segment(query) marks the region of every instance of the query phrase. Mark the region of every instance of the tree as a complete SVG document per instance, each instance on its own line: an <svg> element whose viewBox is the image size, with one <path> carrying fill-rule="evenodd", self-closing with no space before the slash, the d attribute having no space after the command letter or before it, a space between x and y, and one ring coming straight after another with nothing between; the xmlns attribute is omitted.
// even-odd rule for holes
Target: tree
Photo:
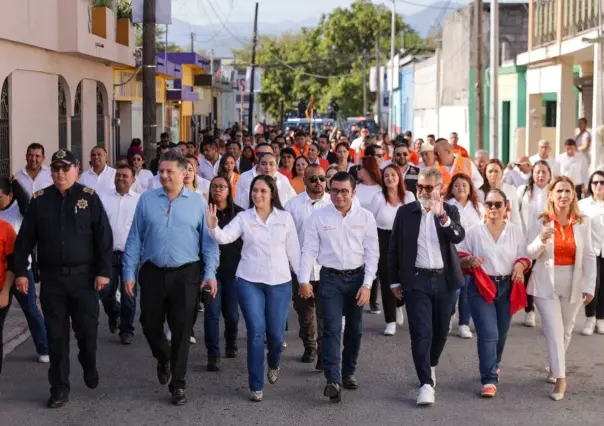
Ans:
<svg viewBox="0 0 604 426"><path fill-rule="evenodd" d="M166 52L166 42L165 38L166 32L165 26L161 25L156 25L155 33L156 37L156 52L161 53ZM136 27L136 47L142 47L142 26L138 25ZM182 52L184 51L182 47L172 42L169 42L167 48L167 52Z"/></svg>

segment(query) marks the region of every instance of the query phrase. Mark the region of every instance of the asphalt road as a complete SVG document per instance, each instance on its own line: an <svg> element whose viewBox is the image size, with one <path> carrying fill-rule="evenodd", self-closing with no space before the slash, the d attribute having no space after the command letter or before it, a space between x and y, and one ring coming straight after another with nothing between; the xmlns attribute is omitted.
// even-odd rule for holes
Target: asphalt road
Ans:
<svg viewBox="0 0 604 426"><path fill-rule="evenodd" d="M357 372L360 388L355 391L344 391L342 404L334 405L322 396L324 381L322 373L314 371L313 365L299 363L302 347L297 335L297 319L291 311L287 338L288 344L282 364L282 373L276 385L265 385L265 400L260 403L249 402L245 358L245 325L240 323L240 354L237 359L222 359L222 371L218 373L205 372L206 357L201 316L195 329L200 341L192 347L189 362L188 385L189 402L183 407L172 406L167 388L158 384L155 371L156 364L137 324L135 344L127 347L120 346L117 336L109 335L104 314L101 319L98 360L101 382L97 390L87 390L82 380L82 371L77 361L77 346L73 338L71 343L72 388L69 405L58 411L44 408L48 395L47 368L35 361L31 342L27 342L6 357L0 384L0 426L45 425L263 425L361 425L366 424L397 425L404 424L423 425L458 424L481 425L604 425L604 336L582 337L576 329L568 354L568 388L565 401L553 402L546 397L552 386L544 383L546 359L545 343L539 329L527 329L520 324L524 314L516 315L508 338L498 396L493 400L482 400L478 395L480 388L475 340L462 340L451 335L437 371L436 404L430 408L415 408L418 385L411 357L409 336L406 324L394 337L383 337L383 316L366 314L362 348ZM577 328L584 322L580 316Z"/></svg>

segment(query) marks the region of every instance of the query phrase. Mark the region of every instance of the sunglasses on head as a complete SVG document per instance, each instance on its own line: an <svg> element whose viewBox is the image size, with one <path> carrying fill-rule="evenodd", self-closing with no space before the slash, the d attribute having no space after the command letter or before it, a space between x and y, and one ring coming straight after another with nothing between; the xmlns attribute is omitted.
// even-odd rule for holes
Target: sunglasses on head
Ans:
<svg viewBox="0 0 604 426"><path fill-rule="evenodd" d="M492 209L494 207L497 209L503 208L504 202L500 201L496 201L494 202L490 201L486 201L485 204L489 209Z"/></svg>
<svg viewBox="0 0 604 426"><path fill-rule="evenodd" d="M312 183L317 183L318 181L323 182L325 182L327 178L323 175L316 175L309 177L309 182Z"/></svg>
<svg viewBox="0 0 604 426"><path fill-rule="evenodd" d="M64 164L55 164L51 165L51 171L55 173L62 171L65 173L69 172L71 169L72 165L66 164L62 163Z"/></svg>

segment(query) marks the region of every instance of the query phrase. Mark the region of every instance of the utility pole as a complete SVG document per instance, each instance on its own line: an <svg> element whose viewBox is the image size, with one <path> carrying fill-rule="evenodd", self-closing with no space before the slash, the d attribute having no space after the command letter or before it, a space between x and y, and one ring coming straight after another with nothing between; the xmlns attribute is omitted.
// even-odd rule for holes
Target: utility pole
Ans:
<svg viewBox="0 0 604 426"><path fill-rule="evenodd" d="M195 33L191 32L190 35L190 50L191 52L195 52Z"/></svg>
<svg viewBox="0 0 604 426"><path fill-rule="evenodd" d="M499 11L498 0L491 0L490 13L490 101L490 140L489 149L491 158L499 158L499 133L498 88L498 77L497 79L499 64Z"/></svg>
<svg viewBox="0 0 604 426"><path fill-rule="evenodd" d="M381 114L382 96L381 87L381 82L383 78L383 75L380 64L379 39L379 33L376 37L376 108L377 118L376 122L378 130L382 131L381 130L381 123L382 119Z"/></svg>
<svg viewBox="0 0 604 426"><path fill-rule="evenodd" d="M395 73L395 37L396 15L396 7L395 0L390 0L392 1L391 34L390 57L390 77L388 80L389 85L388 89L389 93L388 125L387 132L389 136L392 132L393 122L393 96ZM397 73L397 79L398 77L398 71Z"/></svg>
<svg viewBox="0 0 604 426"><path fill-rule="evenodd" d="M156 130L157 130L156 119L156 17L156 0L144 0L143 19L143 53L142 57L143 71L143 141L144 153L146 158L155 158L156 152L154 145L157 139Z"/></svg>
<svg viewBox="0 0 604 426"><path fill-rule="evenodd" d="M362 75L363 81L363 116L366 116L368 112L368 107L367 88L368 84L367 83L367 69L368 55L366 50L364 50L363 53Z"/></svg>
<svg viewBox="0 0 604 426"><path fill-rule="evenodd" d="M253 33L253 43L252 47L251 68L250 87L249 102L249 106L248 127L250 135L254 134L253 133L253 120L254 98L255 82L256 60L256 52L258 37L257 38L258 15L259 4L257 1L255 4L255 11Z"/></svg>
<svg viewBox="0 0 604 426"><path fill-rule="evenodd" d="M484 115L483 87L483 27L482 23L483 17L483 7L482 0L474 0L474 41L473 45L476 46L474 69L476 81L475 92L476 97L475 112L475 127L476 149L484 149L484 126L483 113Z"/></svg>

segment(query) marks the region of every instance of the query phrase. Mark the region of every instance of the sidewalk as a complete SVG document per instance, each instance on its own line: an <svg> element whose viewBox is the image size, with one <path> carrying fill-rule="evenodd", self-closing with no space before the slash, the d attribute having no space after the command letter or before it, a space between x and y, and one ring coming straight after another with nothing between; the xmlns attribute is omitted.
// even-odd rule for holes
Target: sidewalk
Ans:
<svg viewBox="0 0 604 426"><path fill-rule="evenodd" d="M5 356L14 350L30 336L28 326L23 313L18 303L13 299L10 310L5 321L3 333L4 353Z"/></svg>

